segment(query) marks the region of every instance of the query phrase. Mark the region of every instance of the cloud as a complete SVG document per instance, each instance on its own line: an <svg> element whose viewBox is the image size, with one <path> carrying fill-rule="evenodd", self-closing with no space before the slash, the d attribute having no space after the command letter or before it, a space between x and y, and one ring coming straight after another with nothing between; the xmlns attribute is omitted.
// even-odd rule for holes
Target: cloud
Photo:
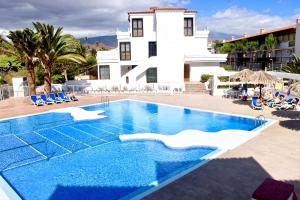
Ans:
<svg viewBox="0 0 300 200"><path fill-rule="evenodd" d="M106 1L98 0L63 0L65 1L57 0L25 0L13 0L9 1L5 0L0 0L0 11L1 15L0 20L0 31L5 34L10 30L21 29L27 27L32 27L32 21L38 21L51 24L57 26L63 26L66 33L71 33L78 37L110 34L114 34L117 28L126 30L127 26L127 11L143 10L147 9L151 6L164 6L168 5L179 6L185 6L191 2L188 0L149 0L145 1L131 0L104 0Z"/></svg>
<svg viewBox="0 0 300 200"><path fill-rule="evenodd" d="M283 17L266 13L261 13L251 10L245 8L235 7L231 7L224 10L219 11L210 16L202 18L199 18L198 22L198 26L203 27L207 27L209 30L231 34L242 35L243 33L252 34L258 32L260 28L265 28L263 29L268 30L284 26L295 24L295 21L297 14L292 15L287 17Z"/></svg>

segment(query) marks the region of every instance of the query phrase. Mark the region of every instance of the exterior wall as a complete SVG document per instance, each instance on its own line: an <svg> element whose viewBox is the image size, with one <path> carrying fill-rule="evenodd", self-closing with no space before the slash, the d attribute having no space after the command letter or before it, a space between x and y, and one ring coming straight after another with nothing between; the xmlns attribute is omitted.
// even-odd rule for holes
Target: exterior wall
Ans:
<svg viewBox="0 0 300 200"><path fill-rule="evenodd" d="M158 75L158 82L179 82L179 83L184 81L184 53L182 48L184 43L183 39L184 35L184 22L183 18L184 12L182 11L156 11L157 37L157 45L158 67L157 71Z"/></svg>
<svg viewBox="0 0 300 200"><path fill-rule="evenodd" d="M131 13L129 16L129 28L127 32L117 32L118 48L110 51L97 53L97 61L98 65L110 65L110 75L111 81L122 83L126 83L126 78L127 76L130 84L139 83L146 83L146 71L148 68L155 67L157 68L157 83L184 83L184 65L187 55L192 56L193 61L188 61L189 63L200 62L213 62L212 68L219 66L219 62L226 61L222 58L220 61L220 55L212 55L207 48L208 42L207 40L209 31L197 31L197 26L196 13L192 12L186 12L183 10L162 10L158 9L151 13ZM131 42L131 61L120 61L119 48L120 42ZM143 37L132 37L132 19L143 18ZM184 17L189 17L193 18L193 36L184 36ZM148 58L148 45L150 41L157 41L157 56ZM201 74L200 70L209 70L203 66L200 68L194 68L197 72L197 82L199 79L198 73ZM124 66L131 66L136 64L136 68L132 69ZM206 67L213 71L211 69L207 63ZM206 60L201 59L205 56Z"/></svg>
<svg viewBox="0 0 300 200"><path fill-rule="evenodd" d="M295 52L299 57L300 55L300 19L299 21L296 25L296 34L295 43L296 41L295 48Z"/></svg>
<svg viewBox="0 0 300 200"><path fill-rule="evenodd" d="M200 81L201 79L201 75L204 74L209 74L213 75L215 73L219 71L219 72L223 71L223 68L220 67L218 62L205 62L203 63L194 63L190 64L190 81Z"/></svg>
<svg viewBox="0 0 300 200"><path fill-rule="evenodd" d="M97 69L98 67L98 80L100 80L100 72L99 67L103 65L108 65L110 70L110 77L109 81L120 82L121 73L121 69L119 63L106 63L104 64L98 64ZM104 80L102 81L106 81L108 80Z"/></svg>
<svg viewBox="0 0 300 200"><path fill-rule="evenodd" d="M144 15L138 14L140 15L135 15L130 17L130 25L129 23L130 28L129 29L130 33L132 33L132 19L137 18L142 18L143 20L143 37L130 37L131 47L131 60L134 61L140 61L145 59L148 58L148 42L151 41L156 41L155 22L155 16L152 14L148 14Z"/></svg>

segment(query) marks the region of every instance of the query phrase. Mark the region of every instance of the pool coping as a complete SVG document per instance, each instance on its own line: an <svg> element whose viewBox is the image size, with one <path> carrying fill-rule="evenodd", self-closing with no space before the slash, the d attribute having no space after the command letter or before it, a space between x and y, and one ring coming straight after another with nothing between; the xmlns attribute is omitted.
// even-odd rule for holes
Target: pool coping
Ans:
<svg viewBox="0 0 300 200"><path fill-rule="evenodd" d="M172 182L178 179L200 167L204 165L213 159L225 153L227 150L216 149L216 150L200 158L204 161L200 163L181 172L174 176L162 181L159 185L139 193L139 190L138 190L123 197L120 199L140 199L158 190ZM213 113L246 118L255 119L256 117L246 115L234 114L229 113L210 110L185 106L174 105L165 103L161 103L149 101L138 100L129 98L122 98L124 99L113 100L110 102L129 101L134 101L144 103L149 103L166 106L184 109L188 109L198 111ZM0 173L0 195L2 191L10 200L20 200L22 199L18 194L9 184L3 177ZM266 118L265 119L267 122L263 125L261 125L250 132L254 132L253 136L241 143L234 148L236 148L252 139L261 133L262 131L276 123L278 120ZM16 119L24 117L32 116L49 113L52 110L49 110L44 112L21 115L13 117L5 118L0 119L0 123L5 120ZM75 107L83 107L106 104L102 102L96 103L78 106L72 106Z"/></svg>

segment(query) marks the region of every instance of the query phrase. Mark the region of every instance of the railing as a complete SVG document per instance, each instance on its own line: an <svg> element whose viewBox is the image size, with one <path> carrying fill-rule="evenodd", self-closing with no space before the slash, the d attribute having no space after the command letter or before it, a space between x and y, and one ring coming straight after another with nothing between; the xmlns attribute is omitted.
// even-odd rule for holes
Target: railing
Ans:
<svg viewBox="0 0 300 200"><path fill-rule="evenodd" d="M119 57L118 49L117 48L112 50L106 51L97 51L97 60L103 61L107 60L114 61L118 61Z"/></svg>
<svg viewBox="0 0 300 200"><path fill-rule="evenodd" d="M264 125L264 124L266 121L265 117L262 115L260 115L256 117L255 120L255 126L260 126Z"/></svg>
<svg viewBox="0 0 300 200"><path fill-rule="evenodd" d="M128 31L117 31L116 33L118 41L119 40L121 40L126 39L126 40L130 39L130 35L131 36L129 29Z"/></svg>
<svg viewBox="0 0 300 200"><path fill-rule="evenodd" d="M184 84L170 83L157 83L135 84L112 84L106 83L108 84L90 85L71 85L67 84L62 87L62 91L66 93L71 93L77 95L112 95L133 94L175 94L182 93L185 89L185 88Z"/></svg>

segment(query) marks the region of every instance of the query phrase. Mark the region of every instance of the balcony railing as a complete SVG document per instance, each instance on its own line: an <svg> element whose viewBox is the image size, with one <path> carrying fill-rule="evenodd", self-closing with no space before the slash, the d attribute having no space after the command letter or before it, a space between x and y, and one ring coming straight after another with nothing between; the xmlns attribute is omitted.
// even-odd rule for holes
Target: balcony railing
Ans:
<svg viewBox="0 0 300 200"><path fill-rule="evenodd" d="M131 35L130 31L129 30L124 32L122 31L118 31L116 32L117 36L117 39L120 40L126 40L130 39Z"/></svg>
<svg viewBox="0 0 300 200"><path fill-rule="evenodd" d="M119 55L118 50L117 48L112 50L106 51L98 51L97 54L97 60L102 61L100 62L107 61L118 61L119 59Z"/></svg>

